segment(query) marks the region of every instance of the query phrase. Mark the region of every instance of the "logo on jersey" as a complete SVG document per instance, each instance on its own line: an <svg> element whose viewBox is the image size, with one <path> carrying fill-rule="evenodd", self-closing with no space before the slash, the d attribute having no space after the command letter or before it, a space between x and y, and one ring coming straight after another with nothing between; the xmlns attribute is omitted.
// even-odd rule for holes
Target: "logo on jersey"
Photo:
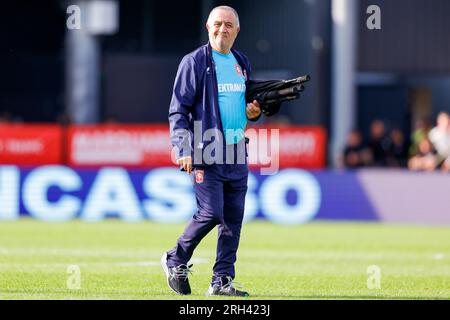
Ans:
<svg viewBox="0 0 450 320"><path fill-rule="evenodd" d="M237 64L236 63L235 68L239 76L242 76L242 72L241 68L239 64Z"/></svg>
<svg viewBox="0 0 450 320"><path fill-rule="evenodd" d="M202 170L195 170L195 179L196 183L199 183L197 184L203 183L204 179L204 171Z"/></svg>

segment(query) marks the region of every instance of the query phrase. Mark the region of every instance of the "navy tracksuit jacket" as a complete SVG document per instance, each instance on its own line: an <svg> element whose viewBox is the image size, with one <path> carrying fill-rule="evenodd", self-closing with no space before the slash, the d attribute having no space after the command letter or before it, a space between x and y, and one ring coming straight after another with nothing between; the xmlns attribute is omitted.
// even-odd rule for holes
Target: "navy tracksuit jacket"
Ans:
<svg viewBox="0 0 450 320"><path fill-rule="evenodd" d="M172 267L188 263L192 256L194 250L200 241L218 224L218 238L216 260L213 270L213 282L217 281L221 276L235 276L234 265L236 258L244 212L245 197L247 189L248 168L246 158L244 164L212 164L206 164L201 154L211 141L203 139L203 133L210 128L224 137L219 110L217 81L211 46L208 43L184 57L180 63L175 82L169 112L171 143L176 150L177 158L185 156L192 156L194 164L191 176L196 197L198 210L189 222L174 248L167 253L168 266ZM250 65L246 56L235 50L231 50L244 73L250 78L251 72ZM234 149L235 160L246 151L245 142L243 138L237 145L224 145L224 158L226 153L226 148ZM201 132L194 137L194 121L201 125Z"/></svg>

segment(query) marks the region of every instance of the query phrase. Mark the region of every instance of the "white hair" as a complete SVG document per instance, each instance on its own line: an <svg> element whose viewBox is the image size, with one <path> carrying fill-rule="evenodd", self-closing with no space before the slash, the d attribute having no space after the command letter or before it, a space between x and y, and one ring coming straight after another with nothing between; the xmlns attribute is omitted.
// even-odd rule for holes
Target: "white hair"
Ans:
<svg viewBox="0 0 450 320"><path fill-rule="evenodd" d="M219 6L214 8L213 8L210 13L208 17L207 24L210 25L210 20L212 16L213 13L217 10L227 10L233 12L234 16L235 14L237 26L240 26L239 17L238 13L237 12L234 8L227 6Z"/></svg>

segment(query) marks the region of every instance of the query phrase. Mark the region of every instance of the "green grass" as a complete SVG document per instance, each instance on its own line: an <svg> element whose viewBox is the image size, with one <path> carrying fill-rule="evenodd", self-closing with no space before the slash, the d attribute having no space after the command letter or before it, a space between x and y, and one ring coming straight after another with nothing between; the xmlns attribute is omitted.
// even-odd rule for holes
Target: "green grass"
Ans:
<svg viewBox="0 0 450 320"><path fill-rule="evenodd" d="M313 223L297 226L284 226L261 222L244 224L238 256L236 281L242 284L252 294L251 299L450 299L450 228L392 225L373 223ZM45 223L27 219L13 222L0 222L0 299L211 299L204 296L208 286L215 257L215 247L216 231L211 232L198 247L194 255L194 273L190 279L193 295L186 297L177 296L168 289L159 262L162 252L172 247L185 225L162 225L149 222L133 224L112 220L94 224L88 224L77 221L66 223ZM381 269L381 289L367 289L367 267L375 264ZM81 288L77 290L68 290L67 285L69 265L79 265L81 272Z"/></svg>

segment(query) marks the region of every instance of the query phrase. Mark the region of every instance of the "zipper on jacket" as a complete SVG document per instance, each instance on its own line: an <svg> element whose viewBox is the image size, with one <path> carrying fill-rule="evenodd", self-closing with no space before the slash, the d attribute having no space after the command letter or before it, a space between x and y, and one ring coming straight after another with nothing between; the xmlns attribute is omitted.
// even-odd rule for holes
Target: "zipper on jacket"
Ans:
<svg viewBox="0 0 450 320"><path fill-rule="evenodd" d="M223 130L223 126L221 118L219 103L218 94L218 88L216 70L215 64L209 47L207 51L209 62L210 60L211 67L213 84L214 92L213 91L215 101L216 109L218 117L219 129L221 131L223 138L225 144L225 134Z"/></svg>

